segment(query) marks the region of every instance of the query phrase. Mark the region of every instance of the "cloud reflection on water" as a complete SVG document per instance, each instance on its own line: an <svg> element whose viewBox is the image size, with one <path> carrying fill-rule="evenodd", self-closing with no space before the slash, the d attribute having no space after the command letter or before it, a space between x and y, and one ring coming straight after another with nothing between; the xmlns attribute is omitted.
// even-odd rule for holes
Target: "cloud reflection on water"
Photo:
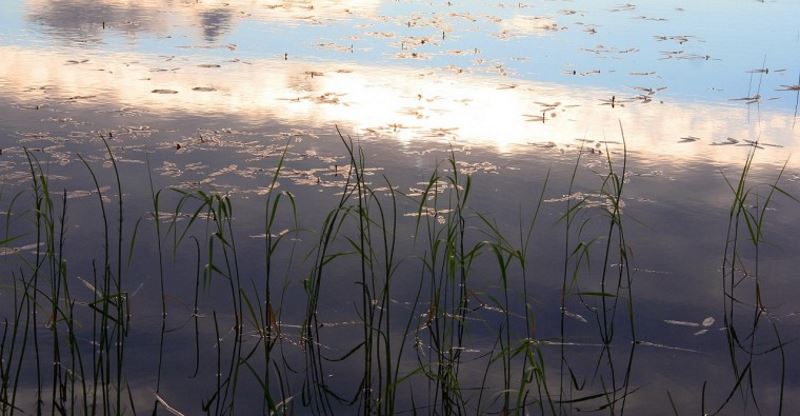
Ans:
<svg viewBox="0 0 800 416"><path fill-rule="evenodd" d="M344 1L330 0L285 0L281 1L235 0L174 0L170 1L152 0L25 0L27 18L31 21L46 25L52 33L70 36L97 34L104 28L103 23L115 28L134 31L140 30L162 33L173 24L186 24L199 27L205 32L214 28L223 29L229 27L235 18L253 18L264 21L292 22L299 21L310 23L351 18L355 16L366 17L377 15L381 0L348 0Z"/></svg>
<svg viewBox="0 0 800 416"><path fill-rule="evenodd" d="M772 160L781 160L797 147L800 131L793 129L793 114L757 111L757 107L742 104L716 105L701 103L661 102L656 91L611 91L509 79L498 79L444 70L430 70L343 63L299 61L279 58L248 61L164 57L130 54L87 55L81 50L49 51L3 45L0 50L4 58L0 64L0 82L9 99L26 101L63 100L85 101L106 106L123 106L163 114L228 115L250 124L272 119L297 125L325 127L343 123L360 135L404 141L427 140L494 146L500 151L510 151L513 146L535 144L550 147L574 144L576 139L588 138L599 151L605 147L602 140L619 141L619 122L623 124L629 149L647 157L683 159L706 158L719 163L741 163L750 140L760 139Z"/></svg>

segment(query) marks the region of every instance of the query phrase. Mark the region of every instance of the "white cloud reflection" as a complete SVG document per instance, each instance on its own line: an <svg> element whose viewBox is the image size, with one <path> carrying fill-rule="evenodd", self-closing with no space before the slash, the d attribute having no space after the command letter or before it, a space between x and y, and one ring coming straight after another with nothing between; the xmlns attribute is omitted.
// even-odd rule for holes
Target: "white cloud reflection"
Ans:
<svg viewBox="0 0 800 416"><path fill-rule="evenodd" d="M135 11L141 15L149 15L156 17L166 12L177 13L191 17L201 16L205 12L225 9L249 16L271 20L327 20L349 18L353 16L374 16L383 0L173 0L169 1L159 0L93 0L85 4L96 9L102 7ZM45 14L61 3L68 4L72 7L80 7L82 2L58 0L26 0L25 5L30 14Z"/></svg>
<svg viewBox="0 0 800 416"><path fill-rule="evenodd" d="M797 147L800 129L792 129L793 115L784 113L757 113L755 105L749 110L742 104L660 102L658 93L645 99L631 99L638 91L625 95L615 92L553 84L484 77L458 72L336 63L271 59L248 62L215 61L116 54L85 56L78 49L69 53L0 46L0 81L4 94L17 101L93 96L84 100L116 107L131 107L163 114L230 115L248 124L274 118L292 124L326 128L341 123L359 134L393 138L403 141L428 140L455 140L460 143L493 146L502 151L531 143L574 144L576 139L619 140L619 121L624 127L629 149L644 155L678 160L700 157L723 163L741 163L748 146L740 146L759 137L771 159L782 160ZM35 87L50 86L45 98Z"/></svg>

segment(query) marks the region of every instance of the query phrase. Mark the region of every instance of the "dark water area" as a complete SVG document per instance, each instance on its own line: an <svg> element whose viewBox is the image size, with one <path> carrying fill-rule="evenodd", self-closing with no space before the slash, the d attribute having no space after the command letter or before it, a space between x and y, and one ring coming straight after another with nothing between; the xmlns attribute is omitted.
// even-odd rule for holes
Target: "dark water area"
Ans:
<svg viewBox="0 0 800 416"><path fill-rule="evenodd" d="M793 414L800 410L797 345L800 171L794 157L797 140L799 5L787 1L697 4L677 1L639 4L596 2L230 1L14 0L0 13L0 300L0 408L4 414L417 414Z"/></svg>

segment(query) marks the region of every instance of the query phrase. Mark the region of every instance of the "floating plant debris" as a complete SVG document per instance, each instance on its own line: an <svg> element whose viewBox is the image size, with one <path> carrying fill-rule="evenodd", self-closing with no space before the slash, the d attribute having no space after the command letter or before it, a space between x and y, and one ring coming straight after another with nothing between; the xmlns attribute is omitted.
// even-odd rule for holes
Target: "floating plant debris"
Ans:
<svg viewBox="0 0 800 416"><path fill-rule="evenodd" d="M687 413L691 408L717 414L790 414L800 407L797 395L798 320L796 271L800 174L798 118L798 64L792 52L800 6L788 0L740 2L733 11L710 2L496 2L340 0L201 1L11 0L0 18L0 231L0 413L193 414L468 414Z"/></svg>

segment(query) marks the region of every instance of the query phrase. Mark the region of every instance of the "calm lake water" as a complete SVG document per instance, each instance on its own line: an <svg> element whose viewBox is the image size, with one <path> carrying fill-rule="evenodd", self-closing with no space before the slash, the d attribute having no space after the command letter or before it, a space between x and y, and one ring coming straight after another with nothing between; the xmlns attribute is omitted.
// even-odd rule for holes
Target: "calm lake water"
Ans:
<svg viewBox="0 0 800 416"><path fill-rule="evenodd" d="M800 232L800 182L798 104L800 97L800 3L795 1L693 2L540 1L536 2L328 0L4 0L0 21L0 177L2 181L0 404L3 413L116 414L351 414L355 413L580 414L793 414L800 411L798 236Z"/></svg>

